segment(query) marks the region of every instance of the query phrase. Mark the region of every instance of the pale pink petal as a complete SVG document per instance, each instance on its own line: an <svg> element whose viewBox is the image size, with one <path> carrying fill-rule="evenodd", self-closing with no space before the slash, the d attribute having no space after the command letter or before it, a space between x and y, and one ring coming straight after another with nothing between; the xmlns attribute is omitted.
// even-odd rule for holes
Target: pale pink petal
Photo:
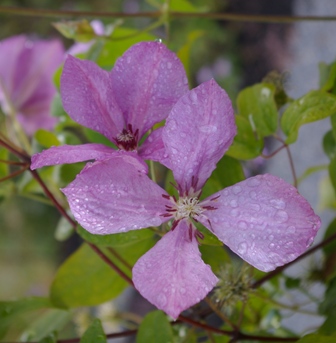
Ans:
<svg viewBox="0 0 336 343"><path fill-rule="evenodd" d="M179 98L188 91L188 83L184 68L181 62L174 53L167 49L164 44L157 42L142 42L133 46L125 52L123 56L117 60L111 74L112 85L115 96L121 109L124 114L127 124L131 124L133 128L133 132L138 129L140 137L154 125L167 117L172 107Z"/></svg>
<svg viewBox="0 0 336 343"><path fill-rule="evenodd" d="M125 124L123 116L114 98L109 73L99 67L91 61L84 61L68 55L63 70L61 78L61 95L64 108L72 119L82 125L101 133L114 143L114 139L123 129Z"/></svg>
<svg viewBox="0 0 336 343"><path fill-rule="evenodd" d="M111 158L117 151L113 149L101 144L91 143L90 144L76 145L75 146L69 145L64 145L60 146L52 147L39 153L33 155L32 158L31 169L35 169L47 166L63 164L69 164L73 163L86 161L91 160L99 160Z"/></svg>
<svg viewBox="0 0 336 343"><path fill-rule="evenodd" d="M145 160L151 160L159 162L164 165L168 168L170 168L170 160L165 150L165 147L162 140L162 135L163 127L160 127L151 133L140 147L138 150L138 154Z"/></svg>
<svg viewBox="0 0 336 343"><path fill-rule="evenodd" d="M162 136L163 141L166 147L166 151L170 160L175 179L180 187L180 191L185 192L191 189L200 190L215 168L217 163L231 144L236 133L235 119L231 102L228 96L224 90L220 88L214 80L211 80L190 91L178 101L167 119L165 127Z"/></svg>
<svg viewBox="0 0 336 343"><path fill-rule="evenodd" d="M298 193L296 188L275 176L267 174L253 177L227 188L215 194L202 202L201 205L216 207L218 210L207 210L198 219L235 253L255 267L263 271L270 271L295 259L305 251L312 243L320 226L320 218L316 215L307 201Z"/></svg>
<svg viewBox="0 0 336 343"><path fill-rule="evenodd" d="M108 160L103 160L88 164L76 178L75 180L62 190L67 197L72 212L75 218L85 229L94 234L109 234L122 232L154 226L158 226L167 219L161 215L165 213L165 205L170 202L161 196L167 194L164 190L146 176L146 169L141 162L141 158L135 159L136 153L133 158L130 153L124 152L119 154Z"/></svg>
<svg viewBox="0 0 336 343"><path fill-rule="evenodd" d="M216 284L218 280L211 270L210 266L205 264L201 258L197 241L194 237L190 241L188 230L188 223L183 219L174 230L167 233L161 239L155 246L139 259L133 268L133 281L136 288L141 294L145 298L158 308L164 311L173 318L176 319L180 313L202 300L211 290Z"/></svg>

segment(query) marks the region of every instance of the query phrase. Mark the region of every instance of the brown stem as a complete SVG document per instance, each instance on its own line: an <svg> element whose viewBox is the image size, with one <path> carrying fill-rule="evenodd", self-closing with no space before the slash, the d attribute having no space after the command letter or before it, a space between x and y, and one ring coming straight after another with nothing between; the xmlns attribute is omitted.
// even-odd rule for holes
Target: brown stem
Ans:
<svg viewBox="0 0 336 343"><path fill-rule="evenodd" d="M111 247L109 247L107 248L110 253L115 257L126 267L130 270L132 270L132 266L118 253L117 254L116 250Z"/></svg>
<svg viewBox="0 0 336 343"><path fill-rule="evenodd" d="M0 159L0 163L2 163L10 165L22 166L26 166L27 164L27 162L23 162L15 161L4 160Z"/></svg>
<svg viewBox="0 0 336 343"><path fill-rule="evenodd" d="M261 154L261 158L262 157L265 159L269 159L276 155L277 153L286 147L285 143L284 145L281 146L273 152L271 154L267 155Z"/></svg>
<svg viewBox="0 0 336 343"><path fill-rule="evenodd" d="M2 182L6 180L10 179L21 174L29 168L29 165L26 164L24 167L6 176L2 178L0 178L0 182Z"/></svg>
<svg viewBox="0 0 336 343"><path fill-rule="evenodd" d="M1 145L15 155L24 161L28 163L30 163L30 157L25 151L20 148L16 146L11 142L7 142L9 141L4 136L0 134L0 145Z"/></svg>
<svg viewBox="0 0 336 343"><path fill-rule="evenodd" d="M296 259L283 266L279 267L273 271L267 274L263 277L256 281L252 284L252 288L257 288L267 281L281 273L282 271L291 265L306 257L314 252L327 245L334 241L336 238L336 233L335 233L323 241L307 251L301 255Z"/></svg>
<svg viewBox="0 0 336 343"><path fill-rule="evenodd" d="M110 266L114 269L114 271L132 286L134 287L134 285L132 279L127 275L117 266L96 246L93 244L89 242L87 242L92 249Z"/></svg>
<svg viewBox="0 0 336 343"><path fill-rule="evenodd" d="M0 6L0 13L23 16L59 18L87 17L102 18L160 18L164 14L160 11L142 12L133 13L113 12L80 11L55 10L36 8L25 8ZM169 11L169 17L173 19L190 18L202 18L226 21L251 22L264 23L291 23L299 21L336 21L336 16L290 16L268 15L235 14L233 13L213 13L191 12L185 12Z"/></svg>

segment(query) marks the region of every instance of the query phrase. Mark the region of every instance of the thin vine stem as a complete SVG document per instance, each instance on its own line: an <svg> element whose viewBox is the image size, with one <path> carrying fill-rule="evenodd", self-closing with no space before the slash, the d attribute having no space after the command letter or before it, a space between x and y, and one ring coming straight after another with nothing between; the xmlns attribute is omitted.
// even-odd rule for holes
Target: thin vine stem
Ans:
<svg viewBox="0 0 336 343"><path fill-rule="evenodd" d="M203 18L213 20L243 22L266 23L279 23L286 24L303 21L311 21L315 22L322 21L336 21L336 16L295 16L273 15L260 15L246 14L202 12L188 12L168 11L170 19L182 19ZM80 11L56 10L37 8L30 8L12 7L0 6L0 14L8 14L20 16L26 16L50 18L66 18L82 17L97 18L158 18L165 14L161 11L150 11L133 13L117 12Z"/></svg>
<svg viewBox="0 0 336 343"><path fill-rule="evenodd" d="M29 167L29 165L25 165L24 167L14 172L13 172L6 176L2 178L0 178L0 182L2 182L15 177L21 174L26 171Z"/></svg>

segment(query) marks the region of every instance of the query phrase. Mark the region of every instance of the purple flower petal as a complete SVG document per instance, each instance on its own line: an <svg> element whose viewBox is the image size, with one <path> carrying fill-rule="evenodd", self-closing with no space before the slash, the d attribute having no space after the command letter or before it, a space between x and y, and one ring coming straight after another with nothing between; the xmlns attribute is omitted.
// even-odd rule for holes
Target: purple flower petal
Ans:
<svg viewBox="0 0 336 343"><path fill-rule="evenodd" d="M26 36L15 36L2 41L0 44L0 100L2 107L6 113L9 109L9 103L17 111L18 118L28 135L32 135L38 128L52 129L56 121L56 118L51 117L50 109L52 100L56 92L52 77L58 66L62 63L64 56L64 49L59 40L43 41L45 40L30 41Z"/></svg>
<svg viewBox="0 0 336 343"><path fill-rule="evenodd" d="M181 188L182 193L186 192L192 189L196 191L202 188L202 187L215 168L217 163L231 144L236 133L233 109L229 98L224 90L220 88L214 80L211 80L190 91L178 101L167 119L165 127L162 136L163 141L166 147L166 151L171 161L171 164L175 179Z"/></svg>
<svg viewBox="0 0 336 343"><path fill-rule="evenodd" d="M125 122L119 107L114 98L109 73L90 61L84 61L68 55L63 70L61 78L61 95L64 108L73 120L106 136L110 141L115 142L114 138L123 130Z"/></svg>
<svg viewBox="0 0 336 343"><path fill-rule="evenodd" d="M94 234L109 234L122 232L154 226L157 226L168 219L160 215L165 212L165 205L171 203L166 199L161 196L168 194L145 175L147 171L147 166L135 153L119 152L119 154L114 156L110 159L87 164L80 174L78 174L75 180L62 190L67 197L72 212L77 221L87 230Z"/></svg>
<svg viewBox="0 0 336 343"><path fill-rule="evenodd" d="M32 170L46 166L56 165L61 164L67 164L91 160L99 160L108 159L118 152L117 151L104 145L92 143L93 144L86 144L73 146L71 145L67 145L52 147L39 153L33 155L32 158L31 168Z"/></svg>
<svg viewBox="0 0 336 343"><path fill-rule="evenodd" d="M204 298L215 285L218 280L211 270L211 268L203 262L198 248L198 244L195 238L190 240L188 232L188 223L183 219L174 230L165 234L157 244L138 260L133 269L133 281L136 288L141 294L144 297L158 308L164 311L173 318L176 319L182 311L197 303Z"/></svg>
<svg viewBox="0 0 336 343"><path fill-rule="evenodd" d="M131 124L133 128L133 132L138 129L140 137L154 125L167 117L172 107L179 98L188 91L188 83L184 68L181 62L174 53L167 49L164 44L157 42L143 42L133 46L125 52L123 56L117 60L113 69L111 72L112 88L119 105L125 117L126 124Z"/></svg>
<svg viewBox="0 0 336 343"><path fill-rule="evenodd" d="M151 160L159 162L164 165L168 168L170 168L170 159L168 158L162 138L163 127L160 127L151 133L144 142L138 149L138 154L145 160Z"/></svg>
<svg viewBox="0 0 336 343"><path fill-rule="evenodd" d="M207 210L198 219L234 252L253 266L263 271L270 271L295 259L311 245L321 224L320 219L313 211L308 202L298 193L296 188L275 176L266 174L253 177L225 189L204 200L201 205L215 206L218 210Z"/></svg>

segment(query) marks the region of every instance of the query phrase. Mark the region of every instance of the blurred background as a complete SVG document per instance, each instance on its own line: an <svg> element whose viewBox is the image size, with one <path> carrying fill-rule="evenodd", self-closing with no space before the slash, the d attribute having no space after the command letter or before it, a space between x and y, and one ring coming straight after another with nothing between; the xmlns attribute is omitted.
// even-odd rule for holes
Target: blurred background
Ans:
<svg viewBox="0 0 336 343"><path fill-rule="evenodd" d="M262 81L272 71L277 71L276 77L285 87L289 95L295 98L318 86L318 63L322 61L329 63L336 58L336 46L335 42L336 22L298 22L294 24L281 24L247 23L197 19L182 19L171 21L169 47L175 51L179 50L190 37L191 32L202 32L192 46L192 57L190 63L190 87L214 77L234 100L241 88ZM0 300L11 300L30 295L46 296L56 269L61 263L81 243L77 235L64 242L57 241L54 235L60 216L53 207L21 196L13 189L11 197L0 200ZM284 0L280 1L258 0L189 0L197 7L205 7L211 12L226 12L250 14L279 15L336 15L336 2L332 0ZM6 1L1 0L0 6L108 12L133 12L154 10L149 1L121 0L72 1L68 0L51 1L27 0ZM62 41L66 49L73 45L72 41L61 36L51 23L63 19L7 15L0 13L0 40L15 35L24 34L40 38L58 38ZM327 159L322 150L321 141L315 141L312 137L321 137L328 128L328 120L305 126L301 129L299 138L292 148L297 174L301 175L307 167L313 164L327 164ZM308 199L326 224L333 216L320 201L318 187L326 172L313 174L300 185L299 191ZM248 173L253 174L268 171L283 178L289 182L293 181L285 152L266 162L250 161L246 166ZM123 26L140 29L150 24L151 19L141 18L124 20ZM165 38L165 32L162 27L153 31L160 37ZM306 323L296 323L298 331L305 328ZM104 24L112 24L115 20L102 19ZM271 152L273 143L269 141L267 147ZM5 186L5 182L0 184L0 188Z"/></svg>

